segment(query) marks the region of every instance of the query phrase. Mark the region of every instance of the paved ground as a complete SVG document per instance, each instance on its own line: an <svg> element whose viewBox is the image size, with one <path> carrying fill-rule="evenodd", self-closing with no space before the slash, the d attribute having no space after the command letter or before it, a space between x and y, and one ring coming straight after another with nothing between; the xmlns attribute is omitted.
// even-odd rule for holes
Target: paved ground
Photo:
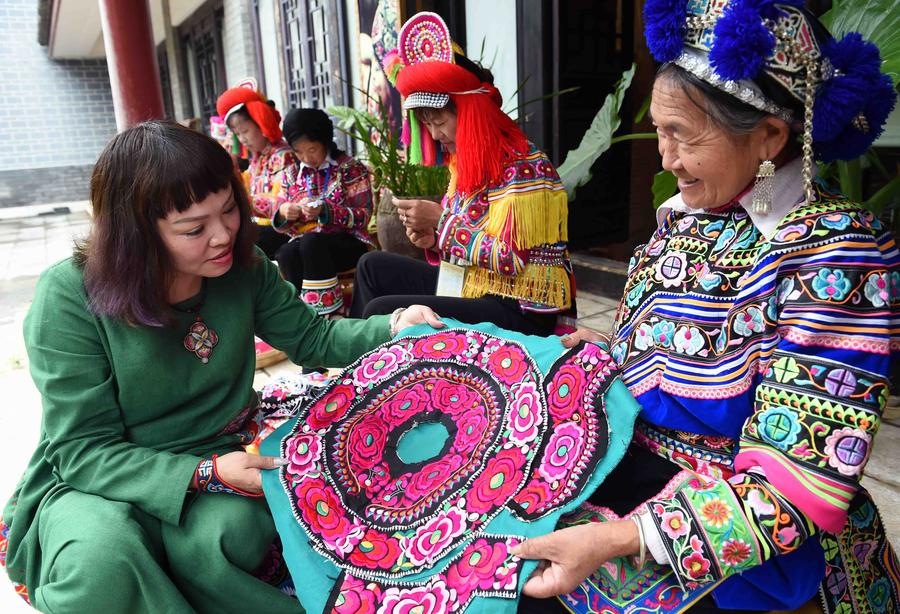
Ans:
<svg viewBox="0 0 900 614"><path fill-rule="evenodd" d="M85 236L89 226L89 218L85 212L85 203L69 204L70 213L35 214L22 218L13 218L14 212L0 210L0 386L5 398L5 411L0 412L0 433L4 434L0 455L0 506L4 503L13 490L36 444L40 422L40 399L27 373L27 361L21 335L22 321L30 303L38 273L48 265L69 255L74 239ZM892 398L863 482L878 502L894 544L900 545L900 399ZM602 332L610 331L617 300L580 291L578 299L580 324ZM3 583L0 578L0 612L10 613L31 611ZM255 383L257 387L279 374L295 370L296 366L286 361L257 372Z"/></svg>

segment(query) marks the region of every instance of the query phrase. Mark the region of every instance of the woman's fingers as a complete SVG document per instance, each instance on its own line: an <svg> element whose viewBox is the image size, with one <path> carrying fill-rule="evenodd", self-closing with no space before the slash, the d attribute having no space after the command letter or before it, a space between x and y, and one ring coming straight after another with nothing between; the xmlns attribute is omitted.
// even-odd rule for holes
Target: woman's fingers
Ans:
<svg viewBox="0 0 900 614"><path fill-rule="evenodd" d="M574 347L582 341L594 343L604 343L608 345L609 341L608 337L590 329L584 328L579 328L574 332L561 338L561 341L564 347L570 348Z"/></svg>

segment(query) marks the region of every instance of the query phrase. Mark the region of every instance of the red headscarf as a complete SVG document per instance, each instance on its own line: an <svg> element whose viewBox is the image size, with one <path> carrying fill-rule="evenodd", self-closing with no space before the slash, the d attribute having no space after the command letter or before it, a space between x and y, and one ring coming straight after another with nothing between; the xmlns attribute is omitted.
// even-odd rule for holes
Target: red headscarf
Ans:
<svg viewBox="0 0 900 614"><path fill-rule="evenodd" d="M485 186L502 182L504 170L508 162L525 154L528 148L527 139L517 124L501 110L502 97L496 87L489 83L483 82L475 75L459 65L443 61L424 61L404 66L397 76L396 87L404 97L417 92L448 93L456 108L457 120L456 145L457 190L470 194Z"/></svg>
<svg viewBox="0 0 900 614"><path fill-rule="evenodd" d="M274 144L282 139L282 132L280 127L281 117L277 110L269 104L263 96L254 90L246 87L237 87L226 90L218 99L216 104L218 115L225 117L241 106L245 107L253 120L259 127L270 143Z"/></svg>

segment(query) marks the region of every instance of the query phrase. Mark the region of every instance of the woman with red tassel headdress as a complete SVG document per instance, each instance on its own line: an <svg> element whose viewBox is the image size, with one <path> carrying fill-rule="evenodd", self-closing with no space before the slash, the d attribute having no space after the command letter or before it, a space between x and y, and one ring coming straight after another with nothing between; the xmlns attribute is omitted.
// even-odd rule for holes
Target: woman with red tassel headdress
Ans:
<svg viewBox="0 0 900 614"><path fill-rule="evenodd" d="M386 313L415 302L427 304L445 316L472 323L487 321L502 327L531 334L549 334L572 325L574 286L567 250L567 195L556 171L544 153L531 144L516 123L501 110L501 97L489 72L466 58L452 41L446 25L436 13L418 13L402 27L397 52L386 57L387 70L404 98L404 109L410 110L410 160L433 164L437 157L436 142L449 154L450 184L441 204L422 200L397 200L398 211L412 243L426 250L427 262L379 251L365 255L358 264L351 315Z"/></svg>
<svg viewBox="0 0 900 614"><path fill-rule="evenodd" d="M271 220L277 207L277 198L281 187L284 170L297 164L295 154L282 135L280 114L268 100L253 88L252 82L248 81L225 91L217 100L217 111L231 131L236 135L242 146L250 152L250 166L244 173L245 183L250 193L253 219L258 228L257 244L263 249L269 259L274 259L279 248L287 242L287 237L273 229Z"/></svg>

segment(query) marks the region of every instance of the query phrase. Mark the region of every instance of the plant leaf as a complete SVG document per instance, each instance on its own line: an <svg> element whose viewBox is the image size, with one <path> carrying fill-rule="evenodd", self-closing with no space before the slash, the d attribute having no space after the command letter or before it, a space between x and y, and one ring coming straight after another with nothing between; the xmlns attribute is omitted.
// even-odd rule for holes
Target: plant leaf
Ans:
<svg viewBox="0 0 900 614"><path fill-rule="evenodd" d="M621 123L618 113L624 97L625 92L630 85L635 71L635 63L623 74L612 93L608 94L600 110L596 115L577 148L568 152L564 161L557 169L571 201L575 196L575 190L589 181L591 177L591 168L596 160L610 147L612 136Z"/></svg>
<svg viewBox="0 0 900 614"><path fill-rule="evenodd" d="M677 178L669 171L662 170L655 174L652 186L653 202L654 209L658 209L660 205L675 194L677 190Z"/></svg>
<svg viewBox="0 0 900 614"><path fill-rule="evenodd" d="M896 7L896 0L833 0L831 9L821 16L820 20L837 39L847 33L854 31L861 33L864 39L878 45L883 62L882 70L891 76L895 87L900 83L900 12Z"/></svg>
<svg viewBox="0 0 900 614"><path fill-rule="evenodd" d="M867 209L877 216L880 216L885 207L900 196L900 175L894 177L891 181L875 193L864 205Z"/></svg>

